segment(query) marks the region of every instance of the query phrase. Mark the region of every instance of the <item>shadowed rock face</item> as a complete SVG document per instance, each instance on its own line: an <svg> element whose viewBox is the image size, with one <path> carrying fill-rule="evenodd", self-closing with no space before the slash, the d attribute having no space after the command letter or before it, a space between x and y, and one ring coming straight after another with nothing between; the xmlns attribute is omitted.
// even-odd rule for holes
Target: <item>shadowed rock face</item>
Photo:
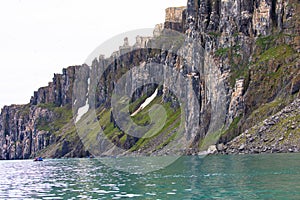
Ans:
<svg viewBox="0 0 300 200"><path fill-rule="evenodd" d="M164 70L156 71L146 68L142 75L139 69L133 73L126 86L127 90L132 90L137 82L144 83L158 72L164 75L164 82L162 88L158 92L166 104L170 103L175 108L179 106L177 101L166 87L178 91L178 96L183 97L195 96L195 98L185 98L183 108L185 113L184 124L185 144L191 149L186 153L195 153L206 147L203 143L204 138L210 135L219 135L209 144L220 143L226 143L242 133L248 131L253 127L281 110L299 96L300 65L299 54L300 50L299 1L293 0L237 0L206 0L200 1L188 0L186 7L166 9L166 20L164 25L157 25L153 38L138 37L137 42L133 47L125 44L109 58L103 58L95 59L91 67L86 65L67 67L62 74L55 74L52 82L35 92L28 105L18 105L6 106L2 109L0 117L0 159L24 159L40 155L51 157L79 157L88 155L76 132L73 122L72 111L72 105L76 111L87 103L92 108L110 110L111 94L119 78L135 66L139 66L143 63L155 62L159 64L166 64L180 74L186 85L182 85L180 80L174 81L174 74ZM163 30L169 29L185 34L184 45L172 52L151 48L152 45L162 38ZM132 98L133 101L152 94L157 86L149 85L136 90ZM119 136L114 138L118 146L129 150L139 139L129 136L121 145ZM87 98L88 91L95 91L95 98ZM290 148L288 142L283 146L287 149L295 148L295 144ZM249 148L245 145L237 147L242 151ZM149 153L151 147L142 149L143 153ZM157 144L155 139L151 144L154 149ZM294 121L296 128L300 122ZM109 147L102 152L109 152ZM78 98L73 98L74 92ZM280 101L280 105L273 103ZM114 121L112 114L110 121ZM233 147L227 153L232 152Z"/></svg>

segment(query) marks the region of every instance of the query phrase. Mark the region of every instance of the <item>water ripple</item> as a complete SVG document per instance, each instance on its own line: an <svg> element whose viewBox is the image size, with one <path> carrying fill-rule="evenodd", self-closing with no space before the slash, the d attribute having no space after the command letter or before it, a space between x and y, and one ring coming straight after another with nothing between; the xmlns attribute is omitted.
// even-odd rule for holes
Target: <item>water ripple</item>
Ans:
<svg viewBox="0 0 300 200"><path fill-rule="evenodd" d="M21 161L0 161L0 199L5 199L9 198L16 199L121 199L125 198L132 199L218 199L299 199L300 195L300 154L295 154L281 156L283 155L237 156L213 156L202 159L195 157L183 157L167 168L144 175L127 173L110 168L95 159L84 159L46 160L43 162ZM135 169L136 165L131 167Z"/></svg>

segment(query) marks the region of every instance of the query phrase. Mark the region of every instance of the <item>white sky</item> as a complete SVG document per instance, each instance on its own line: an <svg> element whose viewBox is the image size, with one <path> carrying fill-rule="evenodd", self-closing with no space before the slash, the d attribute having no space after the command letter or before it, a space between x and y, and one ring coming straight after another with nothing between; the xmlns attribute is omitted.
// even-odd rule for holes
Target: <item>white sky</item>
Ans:
<svg viewBox="0 0 300 200"><path fill-rule="evenodd" d="M153 28L156 24L164 22L165 8L175 6L185 6L188 0L42 0L0 0L0 70L1 74L0 79L0 109L5 105L29 103L30 98L39 87L46 86L52 79L54 73L61 73L61 69L73 65L81 65L92 51L102 43L116 35L132 30L144 28Z"/></svg>

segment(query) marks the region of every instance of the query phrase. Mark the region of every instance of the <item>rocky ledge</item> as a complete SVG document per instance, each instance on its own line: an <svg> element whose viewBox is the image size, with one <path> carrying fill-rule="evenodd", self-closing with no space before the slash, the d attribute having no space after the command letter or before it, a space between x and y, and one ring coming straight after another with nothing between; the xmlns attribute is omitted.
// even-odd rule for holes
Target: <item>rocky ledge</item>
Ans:
<svg viewBox="0 0 300 200"><path fill-rule="evenodd" d="M266 119L261 123L247 130L239 136L230 142L225 145L221 144L217 145L217 149L220 154L248 154L271 153L285 153L300 152L300 99L298 98L289 105L282 110L276 114Z"/></svg>

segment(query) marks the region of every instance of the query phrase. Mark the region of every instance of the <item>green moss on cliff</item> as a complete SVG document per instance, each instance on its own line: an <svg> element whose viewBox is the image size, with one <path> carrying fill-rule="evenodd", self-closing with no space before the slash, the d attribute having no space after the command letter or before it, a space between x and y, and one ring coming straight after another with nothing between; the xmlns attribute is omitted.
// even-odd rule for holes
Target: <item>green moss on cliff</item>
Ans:
<svg viewBox="0 0 300 200"><path fill-rule="evenodd" d="M271 45L275 44L274 43L275 36L274 35L271 35L267 36L262 36L258 38L257 37L256 44L257 46L264 50L268 49L270 46Z"/></svg>
<svg viewBox="0 0 300 200"><path fill-rule="evenodd" d="M233 122L229 129L222 135L220 141L229 141L251 127L260 123L260 122L274 114L290 103L296 97L291 94L292 83L299 71L297 64L299 61L299 53L297 53L292 43L288 43L285 41L294 41L295 35L294 35L280 33L267 36L256 38L256 45L251 60L246 67L232 65L231 74L229 81L231 86L233 87L236 79L243 77L245 78L245 114L240 123Z"/></svg>
<svg viewBox="0 0 300 200"><path fill-rule="evenodd" d="M247 122L250 126L254 126L257 122L260 122L264 120L270 116L275 114L285 107L288 103L288 102L281 98L279 98L269 103L261 105L259 108L252 112L252 114L248 117Z"/></svg>
<svg viewBox="0 0 300 200"><path fill-rule="evenodd" d="M165 103L161 105L164 107L166 114L167 119L161 130L155 129L150 129L150 131L145 134L144 137L140 138L136 144L129 150L132 151L136 151L140 149L151 148L153 145L152 149L159 149L165 146L171 142L176 136L176 131L178 128L180 124L181 110L172 108L170 103ZM148 106L140 113L134 118L139 118L139 114L140 116L144 115L149 112L149 108L150 108L155 104L160 104L162 101L161 97L158 97ZM161 127L162 123L157 127ZM154 111L158 112L158 110Z"/></svg>
<svg viewBox="0 0 300 200"><path fill-rule="evenodd" d="M221 136L219 137L220 139L218 140L223 142L226 141L226 142L231 140L235 137L241 133L240 127L241 125L242 116L241 116L234 118L234 119L227 129L223 130L219 135Z"/></svg>
<svg viewBox="0 0 300 200"><path fill-rule="evenodd" d="M294 52L292 48L288 45L282 44L284 45L281 45L273 47L270 48L261 55L259 60L258 63L259 63L271 60L272 59L277 60L281 60L291 56Z"/></svg>
<svg viewBox="0 0 300 200"><path fill-rule="evenodd" d="M55 107L55 105L53 104L39 104L38 107L49 110L52 114L53 112L53 118L41 117L38 120L36 124L36 128L39 130L42 130L51 132L55 132L59 130L65 125L67 124L72 120L73 116L72 110L70 107L70 106L59 107Z"/></svg>
<svg viewBox="0 0 300 200"><path fill-rule="evenodd" d="M241 54L241 47L238 43L234 45L229 46L231 47L220 48L216 50L215 55L221 59L227 62L230 66L230 70L229 83L232 88L235 86L236 80L241 78L247 80L249 76L249 65L248 61L243 60Z"/></svg>
<svg viewBox="0 0 300 200"><path fill-rule="evenodd" d="M212 145L216 144L218 141L221 135L224 134L225 130L223 128L213 133L211 133L207 135L206 135L204 139L200 141L199 146L199 150L201 151L205 151Z"/></svg>
<svg viewBox="0 0 300 200"><path fill-rule="evenodd" d="M232 48L226 47L228 48L222 48L218 49L215 53L216 56L220 56L221 57L226 56L231 49Z"/></svg>
<svg viewBox="0 0 300 200"><path fill-rule="evenodd" d="M210 32L207 34L214 38L220 37L221 35L221 33L217 32Z"/></svg>
<svg viewBox="0 0 300 200"><path fill-rule="evenodd" d="M38 107L43 109L54 110L56 107L57 106L53 103L42 103L44 104L39 104L37 105Z"/></svg>
<svg viewBox="0 0 300 200"><path fill-rule="evenodd" d="M24 116L28 116L30 112L30 104L25 104L27 105L24 105L19 113L20 115L24 117Z"/></svg>

